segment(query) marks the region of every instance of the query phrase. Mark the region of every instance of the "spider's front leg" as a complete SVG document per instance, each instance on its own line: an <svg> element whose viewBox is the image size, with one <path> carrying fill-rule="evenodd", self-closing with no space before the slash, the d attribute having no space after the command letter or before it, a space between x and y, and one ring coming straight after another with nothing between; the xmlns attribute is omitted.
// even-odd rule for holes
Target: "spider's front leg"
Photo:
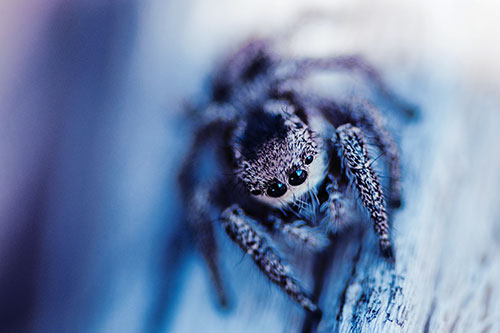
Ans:
<svg viewBox="0 0 500 333"><path fill-rule="evenodd" d="M286 223L280 218L272 214L267 220L273 224L275 230L276 230L295 246L303 246L313 251L321 251L329 245L329 241L327 236L320 227L312 227L306 224L306 222L302 220L297 220L290 223Z"/></svg>
<svg viewBox="0 0 500 333"><path fill-rule="evenodd" d="M399 151L393 138L386 128L384 123L384 119L377 108L367 101L360 101L350 107L351 111L350 115L351 119L356 125L361 127L373 135L374 143L380 150L384 156L388 166L390 184L389 203L391 207L398 208L402 205L401 175Z"/></svg>
<svg viewBox="0 0 500 333"><path fill-rule="evenodd" d="M340 155L347 173L354 183L363 206L367 209L373 222L375 230L379 237L379 241L382 252L385 257L393 258L393 252L389 234L389 229L384 196L378 177L371 166L371 161L367 149L365 141L360 129L349 124L341 125L336 131L337 135L337 143Z"/></svg>
<svg viewBox="0 0 500 333"><path fill-rule="evenodd" d="M343 225L344 221L345 208L343 198L343 194L340 190L337 181L333 175L330 172L327 176L328 185L326 187L326 191L329 198L321 205L320 210L325 216L324 222L328 231L335 231L341 229Z"/></svg>
<svg viewBox="0 0 500 333"><path fill-rule="evenodd" d="M350 123L360 128L372 138L373 142L384 156L388 169L390 191L388 195L390 207L399 208L402 204L402 192L401 179L400 156L398 147L394 139L385 126L385 121L380 111L372 104L364 99L356 100L348 104L338 105L333 101L325 98L316 96L315 98L310 100L314 106L318 108L328 121L336 126L341 124Z"/></svg>
<svg viewBox="0 0 500 333"><path fill-rule="evenodd" d="M269 246L267 241L252 225L252 221L238 205L234 205L224 210L221 219L221 223L229 237L245 252L249 254L259 268L271 281L277 285L295 301L306 310L318 314L322 313L318 307L305 292L289 271L278 254Z"/></svg>

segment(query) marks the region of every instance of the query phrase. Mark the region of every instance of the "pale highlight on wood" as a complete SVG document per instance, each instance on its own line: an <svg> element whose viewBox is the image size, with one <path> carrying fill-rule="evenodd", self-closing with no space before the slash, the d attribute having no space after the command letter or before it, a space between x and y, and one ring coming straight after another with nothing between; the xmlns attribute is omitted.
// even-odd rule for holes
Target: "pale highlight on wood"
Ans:
<svg viewBox="0 0 500 333"><path fill-rule="evenodd" d="M309 44L314 46L331 41L323 55L334 50L339 52L356 50L381 66L381 70L403 95L419 106L421 113L418 121L405 123L387 107L382 107L389 132L395 135L400 149L403 208L389 213L390 232L395 251L395 265L391 265L380 256L376 237L369 222L336 236L327 256L328 267L321 271L313 270L316 254L300 253L291 263L300 263L302 269L296 273L307 289L319 295L318 303L324 312L323 319L317 328L318 332L500 332L500 152L499 71L498 60L485 51L491 44L474 38L479 30L463 29L461 19L443 22L446 13L456 13L472 26L474 22L483 28L489 25L473 19L482 12L469 6L454 7L413 4L413 8L403 8L386 1L376 4L354 4L343 9L334 24L336 31L325 38L310 39ZM231 312L222 314L214 306L214 298L199 259L189 263L178 307L168 331L217 331L244 332L267 331L278 332L301 331L304 320L303 311L261 276L249 258L242 258L221 233L225 271L232 287L235 304ZM291 42L299 54L308 53L306 33ZM186 321L197 311L205 313L203 322ZM319 78L313 85L330 92ZM314 289L313 280L323 282L319 292ZM472 40L476 48L465 47ZM388 20L386 13L397 13ZM389 179L381 177L381 183L387 183Z"/></svg>

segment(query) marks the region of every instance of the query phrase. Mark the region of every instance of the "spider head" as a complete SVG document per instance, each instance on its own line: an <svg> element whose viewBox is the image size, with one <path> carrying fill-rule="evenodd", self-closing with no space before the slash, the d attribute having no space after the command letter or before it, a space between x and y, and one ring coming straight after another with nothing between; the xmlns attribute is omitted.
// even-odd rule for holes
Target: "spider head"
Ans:
<svg viewBox="0 0 500 333"><path fill-rule="evenodd" d="M263 108L250 112L248 118L241 121L236 129L233 147L236 163L236 175L253 197L275 207L281 207L294 202L319 184L325 175L326 164L321 140L293 111L293 107L282 105L267 105Z"/></svg>

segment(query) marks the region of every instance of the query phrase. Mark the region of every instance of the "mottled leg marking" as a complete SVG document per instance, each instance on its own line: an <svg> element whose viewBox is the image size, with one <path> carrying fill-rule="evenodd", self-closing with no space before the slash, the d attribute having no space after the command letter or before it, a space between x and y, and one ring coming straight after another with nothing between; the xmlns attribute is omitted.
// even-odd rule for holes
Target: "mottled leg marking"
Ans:
<svg viewBox="0 0 500 333"><path fill-rule="evenodd" d="M341 126L337 130L337 139L338 145L343 162L347 170L348 174L354 183L363 206L367 209L374 224L374 228L379 237L379 241L382 252L386 257L393 257L393 254L389 234L387 217L383 192L376 174L372 168L366 145L360 129L352 126L351 124L346 124Z"/></svg>
<svg viewBox="0 0 500 333"><path fill-rule="evenodd" d="M388 165L388 169L390 180L390 191L389 202L392 207L400 207L402 201L401 180L400 161L398 148L391 135L386 129L382 115L380 113L374 106L367 102L362 102L353 106L355 109L352 116L357 118L357 123L366 128L368 132L373 134L375 142L374 142L383 154Z"/></svg>
<svg viewBox="0 0 500 333"><path fill-rule="evenodd" d="M323 113L330 122L334 123L350 123L361 128L371 137L373 137L374 143L382 153L387 164L390 183L389 204L393 207L397 208L401 206L402 201L401 178L400 161L399 150L392 136L386 128L384 118L378 109L366 100L355 100L354 102L343 105L337 105L331 100L326 99L322 97L316 97L313 102Z"/></svg>
<svg viewBox="0 0 500 333"><path fill-rule="evenodd" d="M325 223L328 230L334 232L342 228L343 218L345 212L345 208L342 199L342 194L339 190L338 184L334 176L330 174L327 175L329 184L327 185L326 190L328 194L328 200L323 203L320 208L320 211L325 214Z"/></svg>
<svg viewBox="0 0 500 333"><path fill-rule="evenodd" d="M305 309L312 312L320 311L317 306L304 291L285 266L276 252L269 246L264 238L251 226L249 217L237 206L232 206L224 211L222 215L221 222L226 232L233 241L244 251L249 254L257 265L265 275Z"/></svg>
<svg viewBox="0 0 500 333"><path fill-rule="evenodd" d="M228 307L228 297L222 279L218 261L218 251L216 239L214 233L212 220L210 216L209 192L207 187L200 186L195 189L189 205L190 209L188 211L187 220L192 231L197 245L209 269L210 275L215 287L219 303L223 307Z"/></svg>

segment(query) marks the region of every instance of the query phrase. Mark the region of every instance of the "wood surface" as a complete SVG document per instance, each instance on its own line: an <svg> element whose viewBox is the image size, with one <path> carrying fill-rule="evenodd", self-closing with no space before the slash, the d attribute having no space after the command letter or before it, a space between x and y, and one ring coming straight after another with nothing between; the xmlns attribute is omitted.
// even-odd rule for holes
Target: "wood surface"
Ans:
<svg viewBox="0 0 500 333"><path fill-rule="evenodd" d="M390 215L397 260L393 267L381 257L369 222L338 235L325 260L329 269L311 274L314 256L306 253L286 258L308 290L313 290L315 282L323 281L319 302L325 315L315 330L325 332L500 332L500 53L500 26L498 1L367 1L212 0L72 1L53 0L24 5L11 2L3 7L16 8L0 25L10 27L3 40L10 41L0 65L1 81L2 131L2 152L1 227L1 278L2 312L0 332L299 332L304 326L304 312L266 279L249 259L218 229L225 282L229 287L232 307L227 311L218 310L205 267L186 232L176 176L193 134L183 115L183 104L204 95L211 71L224 54L251 36L276 36L279 40L294 36L282 49L301 55L361 54L374 64L398 93L421 107L421 118L409 123L385 108L389 126L402 150L404 207ZM335 90L319 78L310 84L324 93L339 96L357 96L351 86L366 87L361 79L345 74ZM16 25L11 17L31 18Z"/></svg>
<svg viewBox="0 0 500 333"><path fill-rule="evenodd" d="M457 54L458 59L451 60L454 48L436 51L429 49L434 43L449 37L445 30L442 36L432 36L432 26L422 25L422 35L418 36L414 31L420 23L416 19L410 20L408 39L400 39L408 44L389 51L399 53L402 59L397 62L383 56L383 51L372 48L373 42L364 47L369 58L377 59L396 87L420 107L422 116L416 122L408 123L390 119L395 115L387 113L391 130L398 138L402 154L404 193L404 207L392 214L393 238L396 248L396 263L393 267L380 257L370 224L338 235L329 257L330 266L323 276L311 276L310 267L300 260L313 260L310 255L294 261L306 271L299 274L311 289L313 280L325 279L319 302L325 314L316 330L325 332L500 332L500 159L499 136L500 115L498 95L488 85L494 81L495 75L486 73L484 78L473 72L476 64L466 63L469 67L461 67L465 61L480 61L472 56ZM303 323L303 313L295 304L288 300L257 271L250 259L242 256L234 245L226 244L223 257L228 283L232 288L236 303L232 311L223 314L213 309L214 301L202 263L196 255L189 264L175 317L171 327L174 331L199 331L205 328L230 332L301 331ZM378 33L383 34L403 23L395 19L371 32L359 27L350 32L362 43ZM193 313L203 313L202 320L188 320ZM382 21L381 17L363 22L370 26ZM382 36L386 42L399 34ZM219 234L221 242L226 235ZM411 52L422 52L417 56Z"/></svg>

